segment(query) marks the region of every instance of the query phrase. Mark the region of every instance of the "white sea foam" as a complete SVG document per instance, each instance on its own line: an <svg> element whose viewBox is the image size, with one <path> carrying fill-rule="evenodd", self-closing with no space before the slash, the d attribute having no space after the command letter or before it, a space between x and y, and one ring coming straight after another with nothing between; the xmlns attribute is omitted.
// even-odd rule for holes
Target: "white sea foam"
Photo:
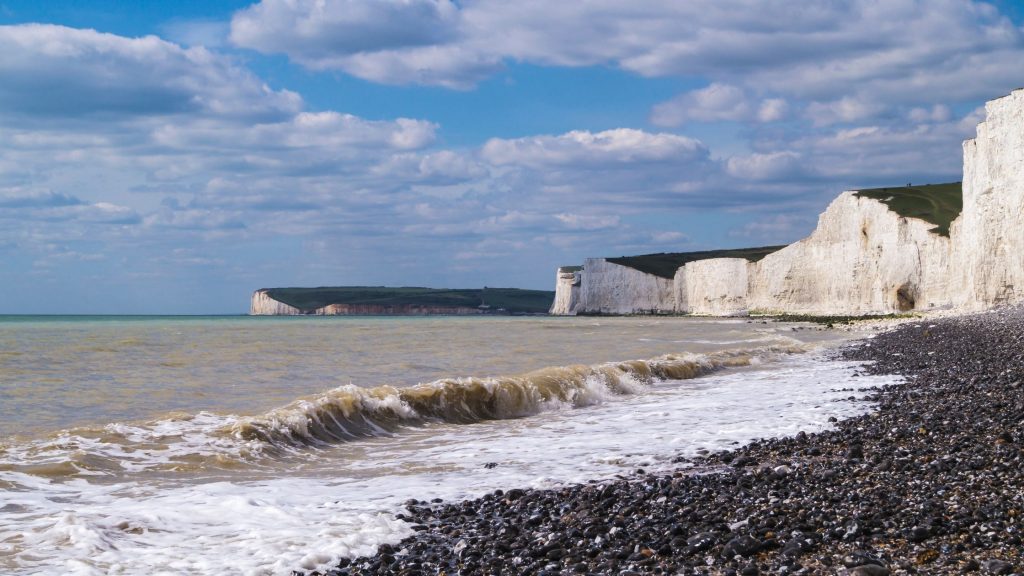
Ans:
<svg viewBox="0 0 1024 576"><path fill-rule="evenodd" d="M488 420L470 424L431 422L395 434L327 445L307 451L317 458L264 459L261 465L215 471L137 470L59 480L0 468L0 486L5 487L0 507L0 572L16 574L221 574L279 574L331 565L338 557L372 553L381 542L394 542L411 533L409 527L392 516L407 498L457 498L477 496L498 488L542 486L616 476L640 467L656 471L678 456L693 456L701 449L718 450L757 438L822 430L831 416L850 416L866 410L866 404L846 401L851 391L898 381L892 377L853 376L856 363L824 362L815 354L782 357L761 367L714 374L697 379L643 382L625 379L631 394L614 393L595 374L587 378L572 402L559 401L542 414L511 420ZM112 431L142 442L162 433L182 450L213 449L198 430L218 424L213 417L187 434L171 424L158 430L129 427ZM223 438L208 430L208 438Z"/></svg>

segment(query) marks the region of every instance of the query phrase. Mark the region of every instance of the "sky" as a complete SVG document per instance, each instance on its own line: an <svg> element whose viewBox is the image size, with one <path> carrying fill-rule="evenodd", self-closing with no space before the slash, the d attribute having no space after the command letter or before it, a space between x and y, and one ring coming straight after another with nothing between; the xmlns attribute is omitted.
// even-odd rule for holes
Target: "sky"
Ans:
<svg viewBox="0 0 1024 576"><path fill-rule="evenodd" d="M984 117L984 103L1024 85L1024 2L952 0L732 0L555 2L530 0L294 0L230 1L0 0L0 314L126 313L195 314L246 312L251 291L262 287L356 285L553 288L556 268L594 257L790 243L809 234L828 201L847 188L960 181L963 143Z"/></svg>

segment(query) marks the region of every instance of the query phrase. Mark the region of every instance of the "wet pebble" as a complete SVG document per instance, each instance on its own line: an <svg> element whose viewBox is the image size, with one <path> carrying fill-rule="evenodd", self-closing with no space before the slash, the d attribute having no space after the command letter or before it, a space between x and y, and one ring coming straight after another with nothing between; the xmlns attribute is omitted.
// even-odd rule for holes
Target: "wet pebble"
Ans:
<svg viewBox="0 0 1024 576"><path fill-rule="evenodd" d="M342 560L329 574L731 574L848 574L852 576L882 576L890 574L1012 574L1022 565L1021 526L1024 512L1018 497L1024 490L1024 428L1024 311L1009 309L991 313L908 324L836 353L842 359L869 362L858 370L865 374L899 373L907 377L906 383L868 392L866 400L879 406L874 414L842 421L820 433L799 432L794 438L769 439L691 459L675 458L668 469L645 461L642 469L613 480L541 490L512 488L463 503L409 499L398 519L409 523L414 534L400 543L381 546L375 556Z"/></svg>

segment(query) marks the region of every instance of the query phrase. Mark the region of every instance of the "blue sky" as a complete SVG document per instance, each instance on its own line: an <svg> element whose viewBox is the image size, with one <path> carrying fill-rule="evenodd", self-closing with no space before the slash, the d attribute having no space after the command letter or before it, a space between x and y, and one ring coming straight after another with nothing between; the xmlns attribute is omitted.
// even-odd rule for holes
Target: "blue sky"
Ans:
<svg viewBox="0 0 1024 576"><path fill-rule="evenodd" d="M0 1L0 313L232 313L244 311L253 288L291 285L422 285L442 287L508 286L551 288L556 266L577 263L585 257L786 243L807 235L826 203L844 188L960 179L960 143L983 117L983 103L1024 84L1024 10L1020 2L970 2L965 0L811 1L798 7L780 0L606 1L576 3L422 0L274 0L228 2Z"/></svg>

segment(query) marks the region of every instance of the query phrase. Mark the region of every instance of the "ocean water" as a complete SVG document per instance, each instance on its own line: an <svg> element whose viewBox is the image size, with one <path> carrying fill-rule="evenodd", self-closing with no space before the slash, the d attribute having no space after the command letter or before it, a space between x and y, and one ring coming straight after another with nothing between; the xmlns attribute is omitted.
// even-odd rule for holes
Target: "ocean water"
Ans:
<svg viewBox="0 0 1024 576"><path fill-rule="evenodd" d="M824 429L830 416L848 417L866 410L865 404L848 400L866 387L891 384L895 378L856 376L857 364L824 360L825 351L847 335L736 319L652 318L440 317L0 317L0 574L282 574L328 566L341 557L372 553L380 543L400 541L411 529L393 517L406 499L464 498L513 487L542 487L668 468L673 458L731 447L753 439Z"/></svg>

